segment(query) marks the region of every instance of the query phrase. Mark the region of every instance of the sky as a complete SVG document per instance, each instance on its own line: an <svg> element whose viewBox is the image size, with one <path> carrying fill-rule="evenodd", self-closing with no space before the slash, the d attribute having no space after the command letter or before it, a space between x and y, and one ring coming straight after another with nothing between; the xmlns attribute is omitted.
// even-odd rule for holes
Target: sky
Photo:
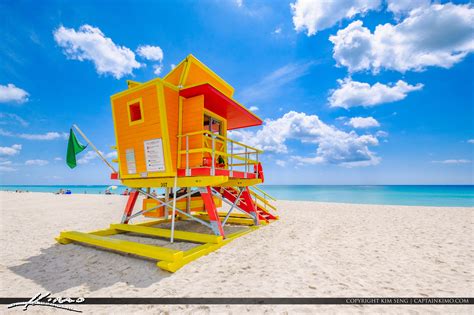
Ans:
<svg viewBox="0 0 474 315"><path fill-rule="evenodd" d="M232 138L265 150L263 161L266 184L474 184L474 6L468 1L449 2L373 0L334 0L329 2L302 0L272 1L229 0L177 1L0 1L0 168L0 184L111 184L109 169L89 150L80 154L78 167L72 170L65 163L68 131L73 123L77 124L100 150L111 160L115 154L111 147L115 144L109 96L126 88L126 79L142 82L163 76L191 52L235 88L234 98L265 120L262 126L232 131Z"/></svg>

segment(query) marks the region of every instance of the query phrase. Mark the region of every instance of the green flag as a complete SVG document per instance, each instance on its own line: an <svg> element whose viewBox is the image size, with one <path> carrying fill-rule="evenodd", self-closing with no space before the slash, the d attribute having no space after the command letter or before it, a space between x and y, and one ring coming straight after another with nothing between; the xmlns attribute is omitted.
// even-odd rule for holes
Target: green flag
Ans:
<svg viewBox="0 0 474 315"><path fill-rule="evenodd" d="M67 154L66 160L67 164L71 169L76 167L77 163L76 162L76 155L83 151L87 146L80 143L78 141L71 127L68 143Z"/></svg>

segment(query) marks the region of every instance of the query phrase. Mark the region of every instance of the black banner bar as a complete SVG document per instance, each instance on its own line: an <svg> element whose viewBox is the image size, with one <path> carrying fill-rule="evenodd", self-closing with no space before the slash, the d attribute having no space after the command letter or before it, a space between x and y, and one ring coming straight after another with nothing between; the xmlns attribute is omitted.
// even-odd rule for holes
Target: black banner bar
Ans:
<svg viewBox="0 0 474 315"><path fill-rule="evenodd" d="M322 298L304 298L300 297L296 298L196 298L123 298L87 297L76 303L65 303L61 305L73 306L86 305L142 305L146 304L151 305L247 305L269 305L273 304L288 305L319 305L317 304L352 305L370 304L377 305L440 305L463 305L474 304L474 298L454 297L425 297L421 298L391 297L366 297ZM16 298L0 298L0 304L11 304L15 303L28 302L32 297ZM70 299L78 300L78 297Z"/></svg>

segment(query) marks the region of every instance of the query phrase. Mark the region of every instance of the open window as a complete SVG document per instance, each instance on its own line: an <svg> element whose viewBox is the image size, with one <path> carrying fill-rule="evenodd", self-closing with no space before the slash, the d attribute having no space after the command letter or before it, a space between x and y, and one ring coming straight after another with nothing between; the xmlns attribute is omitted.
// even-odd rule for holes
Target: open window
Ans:
<svg viewBox="0 0 474 315"><path fill-rule="evenodd" d="M127 104L128 108L129 120L130 125L138 124L139 123L143 122L143 108L141 100L135 100Z"/></svg>
<svg viewBox="0 0 474 315"><path fill-rule="evenodd" d="M210 116L205 114L204 117L204 130L209 131L215 134L222 135L223 135L223 129L222 122Z"/></svg>

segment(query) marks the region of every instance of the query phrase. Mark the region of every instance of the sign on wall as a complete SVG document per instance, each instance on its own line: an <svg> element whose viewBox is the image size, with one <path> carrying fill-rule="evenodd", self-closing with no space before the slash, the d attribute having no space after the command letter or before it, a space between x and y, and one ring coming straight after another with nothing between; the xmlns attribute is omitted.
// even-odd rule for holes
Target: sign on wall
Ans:
<svg viewBox="0 0 474 315"><path fill-rule="evenodd" d="M126 149L126 162L128 173L129 174L135 174L137 173L136 169L135 154L134 149L132 148L130 149Z"/></svg>
<svg viewBox="0 0 474 315"><path fill-rule="evenodd" d="M145 152L146 166L148 172L152 172L165 171L165 164L163 150L162 139L160 138L144 141Z"/></svg>

